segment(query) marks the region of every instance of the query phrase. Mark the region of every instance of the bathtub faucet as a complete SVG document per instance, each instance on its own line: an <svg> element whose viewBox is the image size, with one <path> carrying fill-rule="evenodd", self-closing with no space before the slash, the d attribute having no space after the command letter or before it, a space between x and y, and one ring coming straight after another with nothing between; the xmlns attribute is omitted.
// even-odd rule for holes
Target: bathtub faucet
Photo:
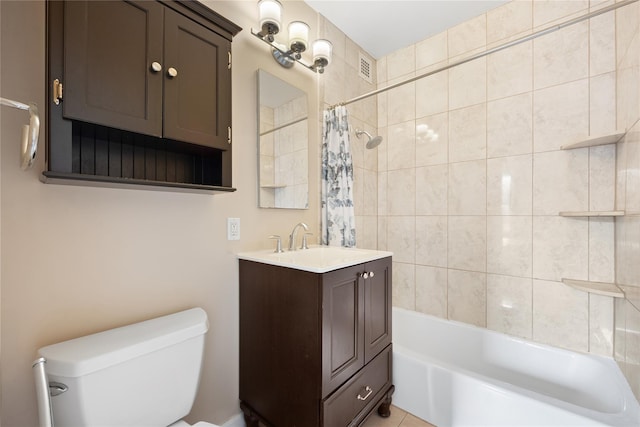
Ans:
<svg viewBox="0 0 640 427"><path fill-rule="evenodd" d="M292 232L289 237L289 251L295 251L296 249L296 244L295 246L296 241L296 237L297 231L299 227L303 227L305 231L308 231L308 226L304 222L300 222L294 227Z"/></svg>

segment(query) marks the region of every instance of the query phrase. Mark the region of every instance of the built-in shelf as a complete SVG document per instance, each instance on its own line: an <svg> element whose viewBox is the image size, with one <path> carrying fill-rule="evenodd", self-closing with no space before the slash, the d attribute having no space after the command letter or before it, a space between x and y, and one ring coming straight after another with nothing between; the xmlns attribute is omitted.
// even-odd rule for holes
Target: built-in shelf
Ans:
<svg viewBox="0 0 640 427"><path fill-rule="evenodd" d="M625 212L623 211L563 211L558 214L564 217L611 217L624 216Z"/></svg>
<svg viewBox="0 0 640 427"><path fill-rule="evenodd" d="M625 298L624 292L614 283L588 281L563 278L562 282L566 285L589 293L617 298ZM626 133L626 130L618 130L610 134L591 136L562 145L560 149L565 150L614 144L621 140ZM615 217L622 216L626 213L620 210L613 210L609 211L560 211L559 215L565 217Z"/></svg>
<svg viewBox="0 0 640 427"><path fill-rule="evenodd" d="M586 138L571 142L567 144L561 146L561 149L564 150L595 146L611 144L616 143L626 134L626 130L618 130L614 133L605 135L591 136Z"/></svg>
<svg viewBox="0 0 640 427"><path fill-rule="evenodd" d="M563 278L562 282L567 285L580 290L595 294L613 297L616 298L624 298L624 293L615 283L611 283L587 281L569 279Z"/></svg>
<svg viewBox="0 0 640 427"><path fill-rule="evenodd" d="M40 178L41 182L49 184L56 184L99 187L116 188L129 188L148 189L153 186L155 190L166 191L192 192L199 193L211 193L234 192L236 188L204 184L196 184L184 182L174 182L158 181L146 179L124 178L116 178L107 176L89 175L77 173L67 173L51 171L44 171Z"/></svg>

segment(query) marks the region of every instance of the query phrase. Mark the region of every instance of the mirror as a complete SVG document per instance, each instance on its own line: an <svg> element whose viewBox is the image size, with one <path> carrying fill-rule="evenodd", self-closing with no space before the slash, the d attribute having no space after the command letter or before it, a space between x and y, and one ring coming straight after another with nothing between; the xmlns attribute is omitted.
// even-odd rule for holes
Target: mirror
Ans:
<svg viewBox="0 0 640 427"><path fill-rule="evenodd" d="M307 93L278 78L263 70L258 70L257 76L258 80L259 164L259 208L277 208L308 209L308 120Z"/></svg>

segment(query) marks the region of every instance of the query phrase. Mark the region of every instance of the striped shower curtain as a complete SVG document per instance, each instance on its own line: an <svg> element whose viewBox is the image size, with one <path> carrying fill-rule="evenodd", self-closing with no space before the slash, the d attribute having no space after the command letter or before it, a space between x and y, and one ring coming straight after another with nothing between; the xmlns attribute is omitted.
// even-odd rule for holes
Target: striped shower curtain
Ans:
<svg viewBox="0 0 640 427"><path fill-rule="evenodd" d="M356 246L355 218L353 200L353 165L350 150L348 116L346 109L343 105L324 111L322 155L322 200L321 204L322 212L322 243L326 245L352 247Z"/></svg>

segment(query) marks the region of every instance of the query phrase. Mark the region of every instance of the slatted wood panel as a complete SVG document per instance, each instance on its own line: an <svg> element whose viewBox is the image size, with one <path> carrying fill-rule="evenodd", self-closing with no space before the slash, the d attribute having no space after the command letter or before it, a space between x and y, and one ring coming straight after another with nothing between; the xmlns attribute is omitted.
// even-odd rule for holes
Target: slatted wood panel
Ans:
<svg viewBox="0 0 640 427"><path fill-rule="evenodd" d="M105 176L116 178L136 179L176 183L185 183L218 186L222 186L222 151L213 148L198 146L129 132L98 125L74 121L72 127L72 172L86 175Z"/></svg>

